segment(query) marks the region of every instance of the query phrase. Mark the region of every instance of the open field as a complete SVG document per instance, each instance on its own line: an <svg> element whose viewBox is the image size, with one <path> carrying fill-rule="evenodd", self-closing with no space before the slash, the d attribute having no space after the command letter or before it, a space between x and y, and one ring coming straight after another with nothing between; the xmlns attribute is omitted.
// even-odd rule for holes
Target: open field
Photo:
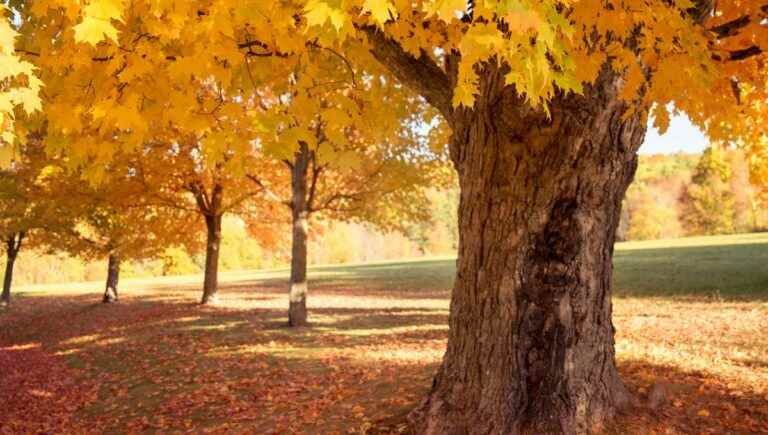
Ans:
<svg viewBox="0 0 768 435"><path fill-rule="evenodd" d="M222 274L222 303L215 308L198 306L200 277L163 278L123 282L120 304L100 305L101 283L33 287L17 293L11 311L0 314L0 432L145 432L188 431L278 433L362 433L375 430L397 431L428 388L445 346L449 291L453 275L453 259L433 259L361 265L317 267L311 270L311 327L293 330L286 327L285 270ZM608 432L624 433L768 433L768 275L768 233L618 244L615 258L616 288L614 315L620 371L638 400ZM663 391L664 403L659 405L650 391Z"/></svg>

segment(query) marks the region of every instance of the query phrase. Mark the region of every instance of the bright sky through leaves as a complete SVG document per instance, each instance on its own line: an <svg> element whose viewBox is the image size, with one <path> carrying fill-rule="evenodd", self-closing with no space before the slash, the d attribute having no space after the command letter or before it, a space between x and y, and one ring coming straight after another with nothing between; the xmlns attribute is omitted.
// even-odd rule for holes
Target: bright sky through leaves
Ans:
<svg viewBox="0 0 768 435"><path fill-rule="evenodd" d="M685 115L679 115L671 118L669 130L665 134L660 134L658 130L652 126L653 120L649 121L648 131L644 142L639 151L642 154L659 154L657 153L670 154L679 152L692 153L701 153L709 144L709 139L695 126L690 121Z"/></svg>

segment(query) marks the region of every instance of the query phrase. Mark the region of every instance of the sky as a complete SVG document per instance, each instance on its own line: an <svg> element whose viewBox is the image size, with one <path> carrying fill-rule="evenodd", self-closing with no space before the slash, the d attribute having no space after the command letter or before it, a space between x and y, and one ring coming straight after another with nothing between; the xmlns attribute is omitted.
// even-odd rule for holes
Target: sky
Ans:
<svg viewBox="0 0 768 435"><path fill-rule="evenodd" d="M668 131L663 135L659 135L659 131L652 127L652 120L650 119L647 133L645 141L638 152L641 154L673 153L677 152L696 153L702 152L708 144L708 140L702 132L689 121L687 117L682 115L672 117Z"/></svg>

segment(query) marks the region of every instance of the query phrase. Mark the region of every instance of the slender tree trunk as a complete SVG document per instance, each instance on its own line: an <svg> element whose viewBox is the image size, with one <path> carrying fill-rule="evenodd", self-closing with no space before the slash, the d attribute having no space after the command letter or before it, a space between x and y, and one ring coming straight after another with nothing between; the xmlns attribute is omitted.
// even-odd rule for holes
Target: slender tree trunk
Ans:
<svg viewBox="0 0 768 435"><path fill-rule="evenodd" d="M302 142L296 155L292 171L292 199L291 203L292 217L292 245L291 268L289 296L289 326L302 326L308 324L308 315L306 306L307 292L307 246L308 212L307 192L308 186L307 178L310 153L307 144Z"/></svg>
<svg viewBox="0 0 768 435"><path fill-rule="evenodd" d="M428 398L411 416L425 434L452 434L587 433L601 427L629 398L615 366L612 314L612 255L622 199L637 167L636 153L646 131L639 115L623 118L626 107L617 97L622 82L605 70L595 86L587 89L584 96L560 95L551 104L551 118L531 108L503 83L503 71L485 73L475 110L458 110L452 120L451 156L460 178L459 230L460 236L456 282L452 293L448 347Z"/></svg>
<svg viewBox="0 0 768 435"><path fill-rule="evenodd" d="M203 295L201 304L215 304L218 299L218 269L221 239L221 231L222 215L205 215L207 231L206 258L205 262Z"/></svg>
<svg viewBox="0 0 768 435"><path fill-rule="evenodd" d="M105 291L102 302L107 303L117 302L118 298L118 286L120 267L120 263L121 261L119 255L114 253L109 256L108 263L108 272L106 282Z"/></svg>
<svg viewBox="0 0 768 435"><path fill-rule="evenodd" d="M12 279L16 257L16 254L6 253L6 267L4 277L2 294L0 297L0 307L6 306L10 305L11 297L11 293Z"/></svg>
<svg viewBox="0 0 768 435"><path fill-rule="evenodd" d="M9 306L11 301L11 289L15 262L25 236L25 233L21 232L9 236L6 240L6 266L3 284L2 294L0 296L0 308Z"/></svg>

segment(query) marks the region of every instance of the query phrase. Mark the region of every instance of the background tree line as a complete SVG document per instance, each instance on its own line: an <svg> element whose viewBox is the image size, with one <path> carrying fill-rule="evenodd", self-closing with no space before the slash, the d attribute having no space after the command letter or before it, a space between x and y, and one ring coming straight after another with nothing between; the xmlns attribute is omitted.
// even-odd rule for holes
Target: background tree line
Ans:
<svg viewBox="0 0 768 435"><path fill-rule="evenodd" d="M723 150L717 147L711 147L701 154L640 155L640 162L635 181L629 188L625 199L617 237L621 240L644 240L703 235L713 235L764 231L768 226L768 213L765 209L761 191L750 182L749 160L742 151L734 149Z"/></svg>
<svg viewBox="0 0 768 435"><path fill-rule="evenodd" d="M428 190L429 208L434 214L431 220L409 224L404 230L386 232L370 224L335 221L324 222L314 228L311 234L308 252L309 263L313 265L351 263L388 260L414 257L455 254L458 241L455 218L458 195L457 189ZM92 261L70 253L31 248L27 250L21 250L14 271L14 283L20 285L91 281L103 281L106 277L107 261ZM290 246L286 243L276 244L272 243L266 244L248 231L247 224L240 217L230 216L223 219L220 258L220 271L227 271L288 267L290 263ZM202 251L173 245L150 259L126 261L121 267L121 278L199 274L205 270L205 255ZM1 258L0 267L5 267L5 258Z"/></svg>
<svg viewBox="0 0 768 435"><path fill-rule="evenodd" d="M703 154L686 153L641 155L636 180L629 189L624 204L618 237L625 241L765 231L768 226L768 214L757 188L750 182L749 161L742 151L733 149L708 148ZM309 244L309 264L340 264L414 257L455 254L458 244L456 213L458 205L458 188L453 186L443 189L431 189L426 192L431 220L409 223L401 230L387 232L366 223L342 222L324 222L313 229ZM266 245L248 231L247 224L237 216L224 218L219 268L223 271L287 267L290 262L290 251L287 244ZM102 280L106 275L104 265L64 253L50 253L34 250L20 253L24 260L16 265L15 279L20 284L34 284ZM179 247L169 247L155 258L127 262L122 268L123 277L171 276L202 273L205 264L203 252L195 252Z"/></svg>

